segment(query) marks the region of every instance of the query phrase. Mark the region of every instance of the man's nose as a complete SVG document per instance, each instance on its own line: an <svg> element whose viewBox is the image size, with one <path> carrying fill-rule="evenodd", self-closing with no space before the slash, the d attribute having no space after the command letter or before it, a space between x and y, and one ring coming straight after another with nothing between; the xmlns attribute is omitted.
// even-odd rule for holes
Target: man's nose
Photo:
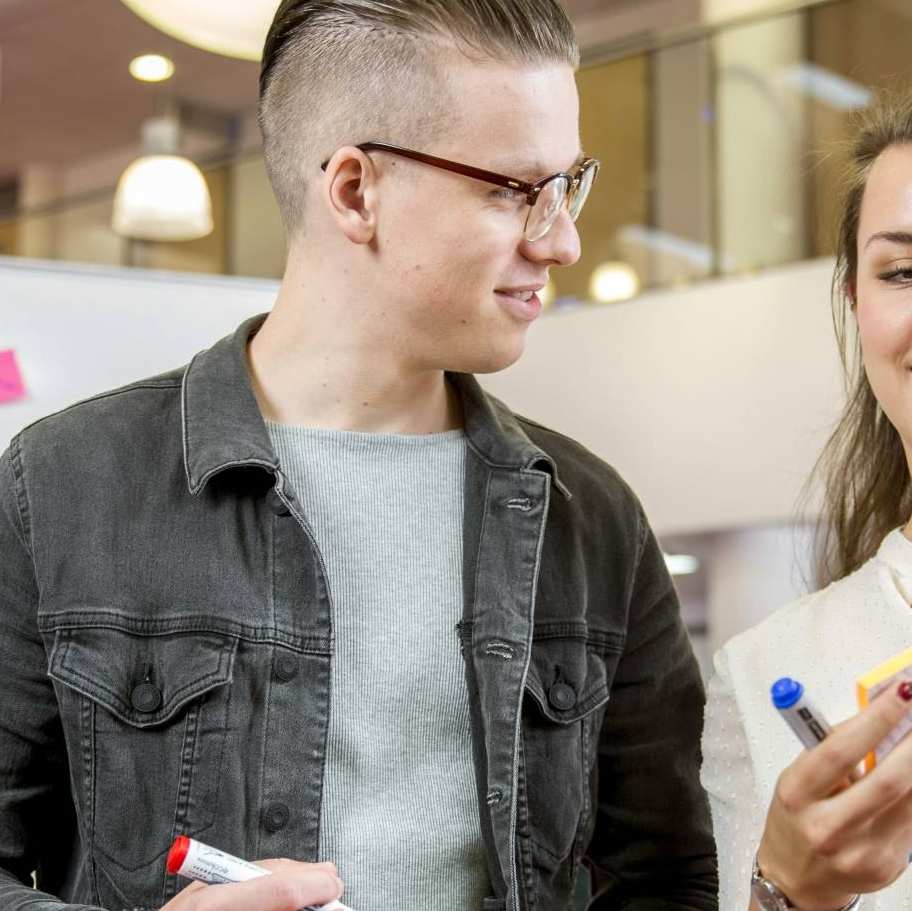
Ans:
<svg viewBox="0 0 912 911"><path fill-rule="evenodd" d="M524 254L529 260L550 262L556 265L567 266L577 263L581 254L581 244L578 230L565 206L544 236L533 242L524 241Z"/></svg>

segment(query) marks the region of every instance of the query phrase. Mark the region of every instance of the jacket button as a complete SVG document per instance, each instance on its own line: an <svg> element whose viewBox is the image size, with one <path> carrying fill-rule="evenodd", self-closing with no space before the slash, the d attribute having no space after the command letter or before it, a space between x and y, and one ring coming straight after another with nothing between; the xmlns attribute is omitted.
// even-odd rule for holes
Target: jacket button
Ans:
<svg viewBox="0 0 912 911"><path fill-rule="evenodd" d="M278 831L286 826L290 817L290 811L288 807L281 803L272 803L265 810L263 818L263 825L266 830L270 832L274 832Z"/></svg>
<svg viewBox="0 0 912 911"><path fill-rule="evenodd" d="M289 681L295 677L298 671L298 662L292 655L286 654L282 654L275 660L274 670L276 677L282 681Z"/></svg>
<svg viewBox="0 0 912 911"><path fill-rule="evenodd" d="M159 688L153 684L146 682L138 685L134 688L131 694L131 702L134 708L138 711L146 713L150 713L159 708L162 702L162 694Z"/></svg>
<svg viewBox="0 0 912 911"><path fill-rule="evenodd" d="M280 517L289 515L290 511L288 507L279 496L273 487L267 496L268 506L275 515Z"/></svg>
<svg viewBox="0 0 912 911"><path fill-rule="evenodd" d="M556 682L550 689L548 694L549 702L555 709L563 711L569 710L575 706L577 702L577 695L575 690L571 685L561 682Z"/></svg>

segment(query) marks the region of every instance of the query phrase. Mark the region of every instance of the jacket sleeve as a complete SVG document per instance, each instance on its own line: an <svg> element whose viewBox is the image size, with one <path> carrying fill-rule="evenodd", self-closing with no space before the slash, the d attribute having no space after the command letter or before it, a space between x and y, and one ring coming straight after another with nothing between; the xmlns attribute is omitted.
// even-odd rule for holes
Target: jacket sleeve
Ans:
<svg viewBox="0 0 912 911"><path fill-rule="evenodd" d="M701 777L709 798L719 852L720 888L720 903L722 907L742 911L748 908L750 897L750 880L753 857L762 836L766 814L764 802L760 799L742 711L731 680L727 650L723 648L715 656L715 673L710 682L703 738L704 761Z"/></svg>
<svg viewBox="0 0 912 911"><path fill-rule="evenodd" d="M630 592L626 646L617 668L599 742L597 816L587 859L592 881L592 911L718 911L716 856L708 804L699 780L701 731L705 696L699 671L680 613L678 599L656 539L640 511L638 558Z"/></svg>
<svg viewBox="0 0 912 911"><path fill-rule="evenodd" d="M6 911L55 911L87 907L67 905L41 889L57 890L67 874L67 862L76 834L65 747L53 688L47 673L47 656L37 628L38 590L30 546L27 497L24 490L17 437L0 457L0 906ZM39 889L32 888L33 877Z"/></svg>

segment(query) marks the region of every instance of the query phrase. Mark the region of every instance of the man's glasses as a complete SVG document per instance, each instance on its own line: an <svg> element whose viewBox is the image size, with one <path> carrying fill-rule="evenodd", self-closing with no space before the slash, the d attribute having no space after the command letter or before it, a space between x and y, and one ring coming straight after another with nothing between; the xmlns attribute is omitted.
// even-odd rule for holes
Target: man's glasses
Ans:
<svg viewBox="0 0 912 911"><path fill-rule="evenodd" d="M368 142L356 146L361 152L382 151L406 157L429 165L512 190L521 196L525 196L529 209L524 228L524 237L528 242L536 241L545 235L557 219L565 204L571 218L575 223L581 211L599 171L600 163L595 159L586 159L572 173L560 172L533 183L381 142ZM320 166L324 171L328 164L328 160Z"/></svg>

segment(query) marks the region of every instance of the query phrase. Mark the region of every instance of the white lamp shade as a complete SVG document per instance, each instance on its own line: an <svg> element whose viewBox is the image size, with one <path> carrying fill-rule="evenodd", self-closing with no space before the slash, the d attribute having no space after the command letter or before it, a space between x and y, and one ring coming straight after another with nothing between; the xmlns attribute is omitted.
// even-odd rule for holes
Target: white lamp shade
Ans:
<svg viewBox="0 0 912 911"><path fill-rule="evenodd" d="M268 30L279 4L279 0L122 0L130 9L154 27L193 46L228 56L259 61Z"/></svg>
<svg viewBox="0 0 912 911"><path fill-rule="evenodd" d="M112 225L115 232L123 236L153 241L183 241L196 239L208 235L213 229L211 198L204 178L198 167L186 158L169 155L153 155L138 159L128 166L120 178L114 202Z"/></svg>

